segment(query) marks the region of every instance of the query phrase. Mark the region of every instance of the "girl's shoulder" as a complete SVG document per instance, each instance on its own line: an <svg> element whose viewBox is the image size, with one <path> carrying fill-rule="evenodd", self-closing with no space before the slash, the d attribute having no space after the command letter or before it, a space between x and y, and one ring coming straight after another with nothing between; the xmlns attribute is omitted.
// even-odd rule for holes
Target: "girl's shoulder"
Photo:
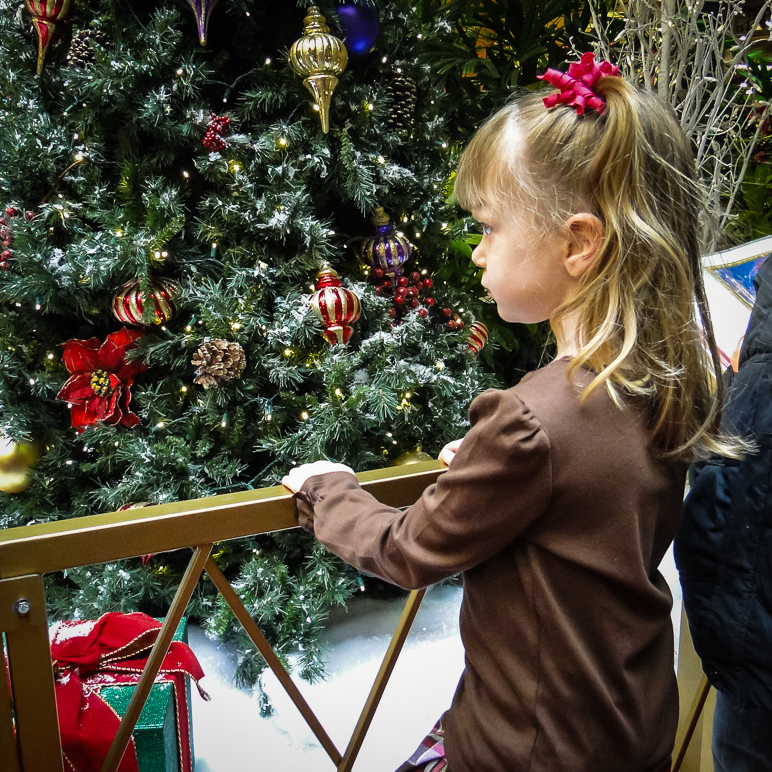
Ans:
<svg viewBox="0 0 772 772"><path fill-rule="evenodd" d="M605 387L597 388L584 399L582 394L594 377L594 373L584 367L570 373L566 371L572 358L566 357L554 361L526 376L510 390L538 419L551 438L555 439L559 436L571 437L580 434L599 434L635 436L638 441L648 444L649 430L643 412L630 402L620 406L614 401Z"/></svg>

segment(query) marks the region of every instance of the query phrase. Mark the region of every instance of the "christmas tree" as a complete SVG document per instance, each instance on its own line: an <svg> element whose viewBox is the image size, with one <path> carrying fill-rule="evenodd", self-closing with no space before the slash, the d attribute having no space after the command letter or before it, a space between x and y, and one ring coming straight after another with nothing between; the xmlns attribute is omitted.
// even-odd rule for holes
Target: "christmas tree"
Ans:
<svg viewBox="0 0 772 772"><path fill-rule="evenodd" d="M469 263L468 224L449 201L452 173L465 135L447 120L449 94L435 87L420 53L436 21L407 2L320 4L319 10L279 3L198 0L178 6L169 0L82 3L0 0L0 76L4 115L0 143L0 209L3 249L0 270L0 525L8 527L273 485L292 463L327 458L363 470L438 452L444 443L465 434L468 404L482 389L498 383L489 365L496 344L495 311L478 299ZM300 675L311 678L323 672L316 639L326 612L369 581L341 563L303 533L292 532L217 546L214 557L281 656L298 650ZM47 578L51 616L92 618L112 609L164 614L187 556L171 554L84 568ZM241 629L208 583L201 583L189 612L218 636L237 637ZM264 664L246 645L239 677L254 685ZM487 349L483 326L493 328Z"/></svg>

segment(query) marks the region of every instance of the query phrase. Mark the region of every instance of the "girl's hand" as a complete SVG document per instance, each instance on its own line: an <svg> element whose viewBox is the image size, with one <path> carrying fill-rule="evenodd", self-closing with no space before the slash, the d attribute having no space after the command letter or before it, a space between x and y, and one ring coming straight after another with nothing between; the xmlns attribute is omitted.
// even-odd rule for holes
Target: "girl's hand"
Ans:
<svg viewBox="0 0 772 772"><path fill-rule="evenodd" d="M282 478L282 485L290 490L293 494L298 492L306 481L311 477L332 472L347 472L355 476L354 471L349 467L345 465L322 460L311 463L305 464L292 468L287 475Z"/></svg>
<svg viewBox="0 0 772 772"><path fill-rule="evenodd" d="M447 466L449 467L455 457L455 455L463 440L463 438L453 441L445 445L439 456L439 460Z"/></svg>

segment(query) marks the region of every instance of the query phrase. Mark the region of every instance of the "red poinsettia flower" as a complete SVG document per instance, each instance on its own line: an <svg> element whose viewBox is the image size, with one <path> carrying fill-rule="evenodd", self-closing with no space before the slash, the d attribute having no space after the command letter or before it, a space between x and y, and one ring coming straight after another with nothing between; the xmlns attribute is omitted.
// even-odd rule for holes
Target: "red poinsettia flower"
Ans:
<svg viewBox="0 0 772 772"><path fill-rule="evenodd" d="M87 426L100 422L113 425L120 424L130 427L138 425L140 420L129 408L130 390L134 377L148 368L143 361L126 362L126 354L145 333L141 331L124 328L109 335L102 344L97 337L86 340L73 339L64 343L63 361L71 375L56 397L71 404L71 425L81 430Z"/></svg>

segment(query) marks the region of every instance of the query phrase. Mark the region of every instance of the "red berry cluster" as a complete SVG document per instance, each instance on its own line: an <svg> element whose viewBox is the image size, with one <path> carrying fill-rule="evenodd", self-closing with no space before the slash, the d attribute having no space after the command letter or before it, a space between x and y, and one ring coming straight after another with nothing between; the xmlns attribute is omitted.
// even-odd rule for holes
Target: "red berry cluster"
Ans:
<svg viewBox="0 0 772 772"><path fill-rule="evenodd" d="M0 253L0 270L7 270L10 266L10 261L13 256L11 248L13 245L13 236L10 226L13 219L19 215L19 211L13 207L7 207L4 212L4 216L0 216L0 240L2 240L2 250ZM34 212L29 211L25 214L30 221L34 216Z"/></svg>
<svg viewBox="0 0 772 772"><path fill-rule="evenodd" d="M430 309L435 303L435 299L431 297L420 296L424 291L431 290L433 283L430 278L424 278L416 271L400 276L387 276L382 268L377 267L372 270L371 277L375 283L375 290L376 294L387 297L392 297L394 305L389 309L389 315L395 319L401 318L407 311L418 308L418 313L425 318L428 314L427 305Z"/></svg>
<svg viewBox="0 0 772 772"><path fill-rule="evenodd" d="M441 309L441 313L445 319L447 319L446 323L449 328L454 330L457 329L462 329L464 326L464 322L460 316L455 314L450 308L446 307Z"/></svg>
<svg viewBox="0 0 772 772"><path fill-rule="evenodd" d="M216 116L213 112L210 117L210 124L202 141L203 146L211 151L220 151L225 148L226 143L222 136L227 130L231 122L229 118L225 116Z"/></svg>

